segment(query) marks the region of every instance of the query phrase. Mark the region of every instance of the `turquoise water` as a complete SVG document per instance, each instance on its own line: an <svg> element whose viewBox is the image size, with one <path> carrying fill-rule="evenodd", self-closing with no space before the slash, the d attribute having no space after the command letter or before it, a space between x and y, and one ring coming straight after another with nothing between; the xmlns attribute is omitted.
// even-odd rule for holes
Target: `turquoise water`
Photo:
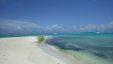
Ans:
<svg viewBox="0 0 113 64"><path fill-rule="evenodd" d="M85 64L113 64L113 34L75 34L77 35L69 36L56 36L46 42L49 44L59 48L60 50L74 57Z"/></svg>
<svg viewBox="0 0 113 64"><path fill-rule="evenodd" d="M100 34L94 33L67 33L51 34L53 33L48 34L44 34L40 33L41 34L0 34L0 37L11 37L26 36L41 36L39 35L48 36L53 36L53 38L47 40L47 43L58 48L58 49L67 54L70 55L80 61L84 63L85 64L113 64L113 33L98 33Z"/></svg>

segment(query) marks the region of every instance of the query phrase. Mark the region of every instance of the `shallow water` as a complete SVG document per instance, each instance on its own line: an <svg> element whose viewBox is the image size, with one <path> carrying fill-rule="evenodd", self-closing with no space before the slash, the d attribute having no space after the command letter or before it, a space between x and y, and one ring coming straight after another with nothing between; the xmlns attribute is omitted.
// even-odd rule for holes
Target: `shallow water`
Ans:
<svg viewBox="0 0 113 64"><path fill-rule="evenodd" d="M57 47L64 52L74 57L79 60L85 64L113 64L113 34L103 34L93 35L95 34L90 35L86 34L88 35L81 35L65 36L56 36L51 39L47 40L48 45L49 44Z"/></svg>

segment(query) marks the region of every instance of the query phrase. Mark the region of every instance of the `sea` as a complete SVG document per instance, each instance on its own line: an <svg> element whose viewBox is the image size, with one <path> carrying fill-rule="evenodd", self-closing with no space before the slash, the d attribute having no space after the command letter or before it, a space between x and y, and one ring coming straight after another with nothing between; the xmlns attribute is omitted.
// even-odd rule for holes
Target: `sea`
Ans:
<svg viewBox="0 0 113 64"><path fill-rule="evenodd" d="M48 44L55 47L62 52L78 60L84 64L113 64L113 33L51 33L47 34L43 33L38 34L34 33L36 34L0 34L1 39L2 38L7 37L12 37L27 36L49 36L51 37L52 35L52 38L47 39L46 42Z"/></svg>

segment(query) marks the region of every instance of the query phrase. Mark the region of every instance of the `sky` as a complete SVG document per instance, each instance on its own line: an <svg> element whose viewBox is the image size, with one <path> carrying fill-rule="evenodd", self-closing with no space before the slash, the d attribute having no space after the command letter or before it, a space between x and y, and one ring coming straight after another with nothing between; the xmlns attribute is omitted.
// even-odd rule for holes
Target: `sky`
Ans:
<svg viewBox="0 0 113 64"><path fill-rule="evenodd" d="M104 32L113 32L113 0L0 0L0 33L12 33L35 32L39 33L46 32L93 32L97 31Z"/></svg>

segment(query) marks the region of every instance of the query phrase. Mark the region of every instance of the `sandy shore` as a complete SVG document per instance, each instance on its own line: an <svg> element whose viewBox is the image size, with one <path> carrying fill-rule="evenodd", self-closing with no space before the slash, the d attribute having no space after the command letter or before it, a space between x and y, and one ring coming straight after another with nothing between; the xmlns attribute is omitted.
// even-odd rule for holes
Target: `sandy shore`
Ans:
<svg viewBox="0 0 113 64"><path fill-rule="evenodd" d="M35 36L30 36L28 37L16 37L4 38L0 38L0 64L78 64L78 63L64 54L63 54L54 48L49 45L44 43L40 44L37 44L36 41L37 41Z"/></svg>

